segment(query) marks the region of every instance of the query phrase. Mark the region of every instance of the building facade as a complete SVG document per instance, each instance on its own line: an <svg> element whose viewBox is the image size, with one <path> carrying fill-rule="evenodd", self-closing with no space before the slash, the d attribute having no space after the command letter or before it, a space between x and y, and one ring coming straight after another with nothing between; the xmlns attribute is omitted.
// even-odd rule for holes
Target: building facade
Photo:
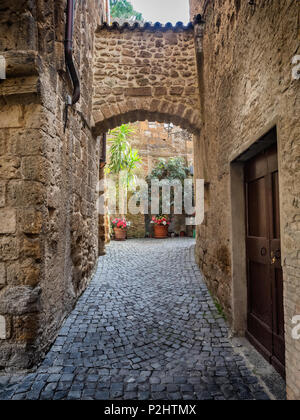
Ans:
<svg viewBox="0 0 300 420"><path fill-rule="evenodd" d="M295 0L257 0L250 2L238 0L191 0L191 17L201 13L190 25L107 25L103 0L75 1L73 59L78 78L77 82L70 59L70 39L65 40L72 16L64 13L70 2L4 0L0 18L0 54L6 62L6 77L0 85L0 368L20 369L35 365L50 347L63 320L71 310L91 278L97 263L98 252L98 225L96 185L99 179L100 135L123 123L148 120L177 125L193 134L195 176L205 180L205 221L198 227L196 256L211 291L223 307L236 334L245 335L286 378L288 399L300 399L300 341L292 334L294 317L300 314L300 291L299 132L299 79L295 65L299 51L299 2ZM78 80L81 85L80 100L72 105L78 97Z"/></svg>
<svg viewBox="0 0 300 420"><path fill-rule="evenodd" d="M283 374L286 365L287 396L292 399L300 397L300 341L292 338L293 318L300 313L299 193L300 155L300 84L293 74L293 61L299 50L299 25L300 7L297 1L263 1L246 2L238 0L190 0L191 16L201 13L205 22L203 33L202 52L200 67L202 105L202 125L201 134L194 137L196 176L205 178L206 192L206 212L204 224L198 228L196 256L210 289L225 309L235 333L245 334L274 366Z"/></svg>
<svg viewBox="0 0 300 420"><path fill-rule="evenodd" d="M90 0L86 2L76 2L74 13L74 61L81 83L81 97L76 105L70 106L73 89L65 62L66 14L67 1L52 1L1 1L0 32L0 55L4 56L6 63L6 78L0 85L0 268L0 367L14 369L27 368L37 363L51 345L64 318L71 310L93 274L98 256L98 228L96 206L96 186L99 175L99 139L93 135L91 117L93 72L90 64L94 53L94 30L104 21L103 0Z"/></svg>

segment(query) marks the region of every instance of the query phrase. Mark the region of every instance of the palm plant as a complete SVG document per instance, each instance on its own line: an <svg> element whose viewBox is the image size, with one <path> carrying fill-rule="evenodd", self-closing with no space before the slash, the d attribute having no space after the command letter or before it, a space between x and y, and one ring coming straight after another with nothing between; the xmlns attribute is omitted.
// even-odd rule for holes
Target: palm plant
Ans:
<svg viewBox="0 0 300 420"><path fill-rule="evenodd" d="M124 175L120 180L124 187L131 189L135 188L136 180L135 172L141 162L141 159L137 150L131 148L130 137L133 135L134 131L129 124L124 124L110 131L108 140L110 144L109 159L109 163L106 170L107 175L108 174L118 175L124 171Z"/></svg>
<svg viewBox="0 0 300 420"><path fill-rule="evenodd" d="M127 164L127 158L131 147L129 141L130 136L135 132L131 129L130 125L124 124L112 130L110 130L109 135L108 141L110 144L110 156L109 163L107 168L109 173L117 174L121 171L125 169Z"/></svg>

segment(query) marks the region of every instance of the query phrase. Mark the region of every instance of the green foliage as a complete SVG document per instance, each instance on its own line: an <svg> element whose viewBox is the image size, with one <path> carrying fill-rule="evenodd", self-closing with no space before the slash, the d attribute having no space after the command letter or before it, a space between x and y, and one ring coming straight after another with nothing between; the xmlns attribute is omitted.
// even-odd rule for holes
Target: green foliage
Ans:
<svg viewBox="0 0 300 420"><path fill-rule="evenodd" d="M128 163L129 156L131 149L129 141L130 136L133 134L133 131L129 125L125 124L119 127L114 129L109 132L109 136L108 141L110 144L110 154L108 168L109 173L116 174L123 170L126 170Z"/></svg>
<svg viewBox="0 0 300 420"><path fill-rule="evenodd" d="M167 162L166 160L161 158L153 169L150 175L146 179L149 186L149 201L151 204L151 197L152 199L151 190L151 181L154 179L158 179L159 181L166 180L172 181L173 180L180 180L183 186L184 180L191 177L190 168L186 167L185 159L180 157L175 157L173 158L169 158ZM159 205L160 215L163 211L162 204L162 191L160 191L159 201ZM174 205L174 191L172 187L169 204L172 206ZM183 200L184 202L184 195Z"/></svg>
<svg viewBox="0 0 300 420"><path fill-rule="evenodd" d="M152 171L150 175L148 176L147 181L151 183L151 179L160 179L158 180L166 179L171 180L178 179L183 182L186 178L190 177L190 170L185 164L185 160L179 156L174 158L170 158L167 162L165 159L159 159L159 161Z"/></svg>
<svg viewBox="0 0 300 420"><path fill-rule="evenodd" d="M213 298L214 302L215 305L219 315L226 321L227 320L226 315L223 309L223 308L217 300Z"/></svg>
<svg viewBox="0 0 300 420"><path fill-rule="evenodd" d="M138 21L143 21L143 18L141 13L135 11L132 5L129 1L125 0L110 0L111 14L111 18L129 19L133 17Z"/></svg>
<svg viewBox="0 0 300 420"><path fill-rule="evenodd" d="M123 171L124 171L124 179L122 179L122 183L126 186L132 188L134 187L136 179L135 176L135 171L139 166L141 159L139 155L137 150L132 149L130 142L130 138L134 132L134 131L129 124L124 124L110 131L108 141L110 144L109 158L109 162L107 166L106 173L109 174L117 175Z"/></svg>

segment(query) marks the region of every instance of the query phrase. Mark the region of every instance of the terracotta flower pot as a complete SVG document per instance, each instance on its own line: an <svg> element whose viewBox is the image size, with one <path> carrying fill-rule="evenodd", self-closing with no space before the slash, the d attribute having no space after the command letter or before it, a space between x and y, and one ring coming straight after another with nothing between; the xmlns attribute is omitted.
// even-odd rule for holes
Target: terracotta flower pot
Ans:
<svg viewBox="0 0 300 420"><path fill-rule="evenodd" d="M154 237L158 239L163 239L168 237L168 226L160 225L155 224L154 227Z"/></svg>
<svg viewBox="0 0 300 420"><path fill-rule="evenodd" d="M118 228L114 228L115 238L115 240L120 241L125 241L126 239L127 233L126 229Z"/></svg>

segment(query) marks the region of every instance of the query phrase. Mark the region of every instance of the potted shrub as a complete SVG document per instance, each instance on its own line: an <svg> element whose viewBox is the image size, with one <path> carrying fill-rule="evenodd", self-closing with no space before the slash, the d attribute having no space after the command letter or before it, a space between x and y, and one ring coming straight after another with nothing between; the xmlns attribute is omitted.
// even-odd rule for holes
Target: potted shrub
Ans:
<svg viewBox="0 0 300 420"><path fill-rule="evenodd" d="M170 224L170 223L167 216L163 215L157 215L159 216L154 216L151 223L154 224L154 237L160 239L167 238L168 236L168 228Z"/></svg>
<svg viewBox="0 0 300 420"><path fill-rule="evenodd" d="M117 218L112 221L112 227L114 231L115 236L115 240L120 241L125 241L127 237L127 234L128 222L124 219Z"/></svg>

